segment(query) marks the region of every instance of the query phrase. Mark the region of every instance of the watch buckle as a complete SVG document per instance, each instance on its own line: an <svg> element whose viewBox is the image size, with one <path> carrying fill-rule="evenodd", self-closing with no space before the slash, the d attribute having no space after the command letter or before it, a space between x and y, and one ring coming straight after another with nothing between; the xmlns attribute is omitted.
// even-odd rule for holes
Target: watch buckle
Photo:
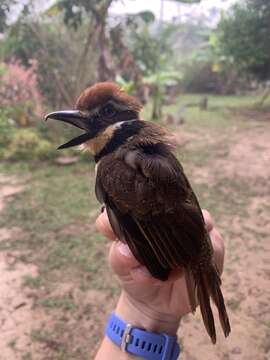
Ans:
<svg viewBox="0 0 270 360"><path fill-rule="evenodd" d="M124 331L121 342L121 346L120 346L122 351L125 352L126 352L126 348L130 342L131 338L131 335L130 334L133 328L131 324L127 324L127 325Z"/></svg>

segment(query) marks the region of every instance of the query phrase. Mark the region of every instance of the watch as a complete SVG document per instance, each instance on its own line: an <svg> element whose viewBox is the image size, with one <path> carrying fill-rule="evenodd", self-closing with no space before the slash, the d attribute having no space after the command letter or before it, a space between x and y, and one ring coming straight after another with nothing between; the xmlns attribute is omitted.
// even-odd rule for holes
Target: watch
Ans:
<svg viewBox="0 0 270 360"><path fill-rule="evenodd" d="M177 341L177 337L162 333L158 334L158 333L149 332L131 325L122 320L114 313L112 313L107 325L105 333L107 337L111 339L116 345L120 347L122 351L127 352L133 355L136 355L149 360L176 360L180 353L180 347Z"/></svg>

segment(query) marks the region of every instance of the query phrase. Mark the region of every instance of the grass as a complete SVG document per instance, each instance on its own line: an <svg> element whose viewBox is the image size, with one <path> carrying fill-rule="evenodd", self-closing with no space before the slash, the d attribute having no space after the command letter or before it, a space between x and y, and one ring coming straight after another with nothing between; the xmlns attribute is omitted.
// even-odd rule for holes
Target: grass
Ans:
<svg viewBox="0 0 270 360"><path fill-rule="evenodd" d="M86 321L95 320L95 325L91 325L87 339L94 335L95 345L91 345L93 352L102 333L102 320L100 314L105 314L103 308L106 304L98 301L82 304L69 295L68 291L61 291L55 295L55 290L68 283L85 294L90 290L105 293L108 299L106 302L113 302L119 292L116 280L109 271L106 259L106 240L94 229L94 222L100 207L94 196L94 163L80 162L70 166L61 167L48 162L41 163L9 163L0 164L0 172L17 176L26 186L24 191L16 195L1 214L0 227L20 227L23 231L18 237L1 243L1 247L7 249L15 249L24 251L24 261L37 264L39 273L37 277L24 277L24 285L38 292L35 306L40 307L55 318L48 331L42 328L31 331L31 340L49 344L53 359L85 359L83 352L90 351L88 341L84 337L84 330L77 330ZM200 178L192 176L194 169L207 168L210 161L227 158L230 144L230 136L234 129L249 126L235 113L229 112L225 107L235 107L248 106L257 99L249 97L222 97L210 95L209 99L210 111L201 111L197 108L187 107L185 114L185 124L178 131L196 132L201 135L198 139L181 148L178 155L183 163L202 205L213 213L218 221L222 216L245 215L245 209L252 191L244 181L217 175L214 183L210 184ZM199 102L200 95L185 95L180 97L179 103L165 107L165 112L175 113L183 104ZM76 333L82 331L81 343L84 350L78 350ZM219 136L220 142L208 143L208 136ZM240 305L231 298L228 305L235 310ZM54 338L60 339L60 345L52 343ZM71 339L67 339L64 333L69 333ZM23 358L28 359L32 355L25 354ZM231 193L228 197L228 187ZM72 325L68 326L68 320Z"/></svg>
<svg viewBox="0 0 270 360"><path fill-rule="evenodd" d="M65 271L64 278L68 278L72 274L80 277L81 272L86 273L95 273L98 277L103 271L104 265L104 247L105 241L103 237L94 230L94 222L100 207L94 196L94 175L91 165L80 163L70 167L59 167L45 163L39 168L31 171L31 185L15 197L9 204L0 220L0 227L4 227L8 223L9 227L18 226L23 229L26 235L1 244L5 249L10 248L24 250L31 250L27 260L38 264L41 276L35 279L29 278L25 279L25 284L31 287L40 287L43 282L43 277L49 275L54 270ZM28 177L30 169L23 166L20 170L20 177ZM110 287L110 283L93 283L94 288ZM79 285L83 288L87 287L82 276ZM10 165L2 167L2 171L9 172ZM19 169L17 165L15 173Z"/></svg>
<svg viewBox="0 0 270 360"><path fill-rule="evenodd" d="M48 341L50 336L49 332L45 330L41 329L36 329L31 331L31 336L32 340L42 342Z"/></svg>
<svg viewBox="0 0 270 360"><path fill-rule="evenodd" d="M25 190L14 196L1 214L0 227L21 227L22 233L5 242L1 242L1 249L23 251L23 261L36 264L38 268L38 277L26 276L23 280L23 284L35 292L35 308L43 309L48 318L46 322L46 330L42 328L34 330L31 334L32 341L40 342L46 345L54 360L71 359L84 359L90 350L84 354L76 353L78 333L83 332L81 336L86 337L88 330L79 329L84 324L90 324L96 313L100 313L104 305L92 303L91 299L83 304L65 289L65 284L73 291L79 291L85 293L89 291L105 292L109 298L108 303L113 301L119 293L116 279L110 274L106 259L106 240L95 231L94 222L100 207L94 195L94 165L81 162L68 167L59 167L45 162L38 165L17 163L13 164L1 164L0 173L15 175L25 186ZM90 345L93 352L103 331L100 317L92 330L95 334L95 344ZM31 355L25 353L25 359L32 359ZM54 342L54 339L60 339L60 344ZM79 324L74 327L74 323Z"/></svg>
<svg viewBox="0 0 270 360"><path fill-rule="evenodd" d="M67 311L70 310L72 310L76 308L76 306L73 301L69 298L65 297L67 298L59 297L61 298L53 297L47 297L49 298L44 298L39 301L39 304L48 309L55 308L60 308Z"/></svg>
<svg viewBox="0 0 270 360"><path fill-rule="evenodd" d="M34 170L30 167L20 169L21 176L29 176L29 171L31 174L31 186L17 196L15 200L8 209L13 215L11 218L10 226L23 222L25 231L37 230L37 225L40 230L48 229L54 231L67 224L80 221L86 222L90 210L97 207L97 203L92 195L90 202L90 187L93 192L94 180L93 173L90 172L90 176L86 176L89 166L82 164L68 168L54 166L44 163L39 168ZM0 220L0 226L4 224ZM60 194L66 194L62 197Z"/></svg>
<svg viewBox="0 0 270 360"><path fill-rule="evenodd" d="M238 310L241 304L242 300L241 298L230 298L227 302L228 307L232 310L234 311Z"/></svg>
<svg viewBox="0 0 270 360"><path fill-rule="evenodd" d="M242 110L253 109L260 99L260 96L244 95L233 95L197 94L181 94L171 105L165 105L163 109L163 114L181 115L185 121L185 128L194 132L208 130L224 131L224 130L228 129L234 125L236 125L235 120L237 117L238 123L241 122L242 127L246 121L242 119L241 112ZM205 95L208 99L208 111L201 111L198 105ZM149 119L151 112L151 104L148 104L143 113L144 118ZM270 98L265 104L265 107L270 106Z"/></svg>
<svg viewBox="0 0 270 360"><path fill-rule="evenodd" d="M17 339L14 339L12 340L8 343L8 345L10 348L15 348L16 346Z"/></svg>
<svg viewBox="0 0 270 360"><path fill-rule="evenodd" d="M43 280L40 276L34 277L28 275L23 277L23 285L29 287L29 288L33 288L35 289L40 288L43 284Z"/></svg>

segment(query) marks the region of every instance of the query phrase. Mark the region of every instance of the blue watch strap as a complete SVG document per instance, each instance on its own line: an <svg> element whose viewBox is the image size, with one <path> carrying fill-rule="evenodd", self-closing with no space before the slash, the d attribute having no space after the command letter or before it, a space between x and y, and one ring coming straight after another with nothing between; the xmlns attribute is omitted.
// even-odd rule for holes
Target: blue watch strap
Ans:
<svg viewBox="0 0 270 360"><path fill-rule="evenodd" d="M131 354L139 356L149 360L176 360L180 353L180 348L177 342L177 336L170 336L164 333L160 334L150 332L134 327L117 317L115 313L112 313L106 328L106 335L117 345L123 350Z"/></svg>

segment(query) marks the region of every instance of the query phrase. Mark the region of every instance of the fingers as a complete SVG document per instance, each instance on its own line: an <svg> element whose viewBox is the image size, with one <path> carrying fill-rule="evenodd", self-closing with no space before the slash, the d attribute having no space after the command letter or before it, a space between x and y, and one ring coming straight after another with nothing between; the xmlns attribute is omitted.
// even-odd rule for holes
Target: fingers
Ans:
<svg viewBox="0 0 270 360"><path fill-rule="evenodd" d="M213 245L214 251L214 258L215 264L216 264L220 274L222 274L223 270L224 262L225 251L224 242L222 237L218 231L215 228L211 231L210 236Z"/></svg>
<svg viewBox="0 0 270 360"><path fill-rule="evenodd" d="M162 285L175 282L177 280L183 276L183 269L180 268L172 270L169 275L168 279L165 281L163 281L153 277L149 272L146 267L142 266L140 266L131 270L131 275L133 279L139 282L147 284L151 284Z"/></svg>
<svg viewBox="0 0 270 360"><path fill-rule="evenodd" d="M107 214L106 210L99 215L96 221L96 229L100 232L106 237L113 241L114 241L111 246L109 254L109 262L111 266L114 271L118 276L123 277L131 276L135 280L144 282L145 281L152 281L153 279L151 275L146 268L139 263L135 258L127 245L117 240L117 239L110 225Z"/></svg>
<svg viewBox="0 0 270 360"><path fill-rule="evenodd" d="M210 214L207 210L203 209L202 211L204 216L205 224L206 229L210 236L212 243L214 251L214 259L215 263L217 266L220 273L221 274L222 274L224 263L224 259L225 251L224 242L222 237L216 228L214 228L214 222Z"/></svg>
<svg viewBox="0 0 270 360"><path fill-rule="evenodd" d="M210 214L207 210L203 209L202 211L205 223L205 227L208 233L211 232L214 226L214 222Z"/></svg>
<svg viewBox="0 0 270 360"><path fill-rule="evenodd" d="M111 266L118 276L126 276L130 275L134 280L142 282L159 282L159 280L152 277L146 267L141 265L136 259L131 252L128 246L122 242L118 241L110 225L107 214L106 209L99 216L96 221L96 227L98 231L108 238L114 242L111 246L109 254L109 261ZM182 269L176 269L170 273L168 281L174 281L181 276L183 273Z"/></svg>
<svg viewBox="0 0 270 360"><path fill-rule="evenodd" d="M118 276L131 276L134 280L142 282L161 282L157 279L153 278L147 269L138 262L129 249L128 245L118 241L110 225L106 210L100 214L96 221L96 227L103 235L113 241L114 241L110 248L109 261L113 269ZM210 214L207 210L202 210L205 222L206 229L210 234L211 240L213 244L215 261L221 273L223 269L224 257L224 245L223 240L218 231L213 226L213 220ZM183 276L183 269L176 269L171 272L167 281L172 282Z"/></svg>
<svg viewBox="0 0 270 360"><path fill-rule="evenodd" d="M114 241L116 242L113 242L110 248L109 257L109 262L112 268L117 275L122 277L124 276L128 276L132 270L140 265L139 263L132 254L128 246L128 245L125 244L119 241Z"/></svg>
<svg viewBox="0 0 270 360"><path fill-rule="evenodd" d="M109 262L114 272L120 277L125 280L129 279L138 282L146 284L159 284L163 282L153 277L149 272L146 267L141 265L133 255L130 250L127 244L118 241L112 243L109 254ZM182 276L183 273L182 269L176 269L171 272L167 281L173 282L177 279Z"/></svg>
<svg viewBox="0 0 270 360"><path fill-rule="evenodd" d="M116 237L110 225L107 214L106 209L105 209L98 217L95 224L98 231L101 233L106 237L113 241L116 240Z"/></svg>

